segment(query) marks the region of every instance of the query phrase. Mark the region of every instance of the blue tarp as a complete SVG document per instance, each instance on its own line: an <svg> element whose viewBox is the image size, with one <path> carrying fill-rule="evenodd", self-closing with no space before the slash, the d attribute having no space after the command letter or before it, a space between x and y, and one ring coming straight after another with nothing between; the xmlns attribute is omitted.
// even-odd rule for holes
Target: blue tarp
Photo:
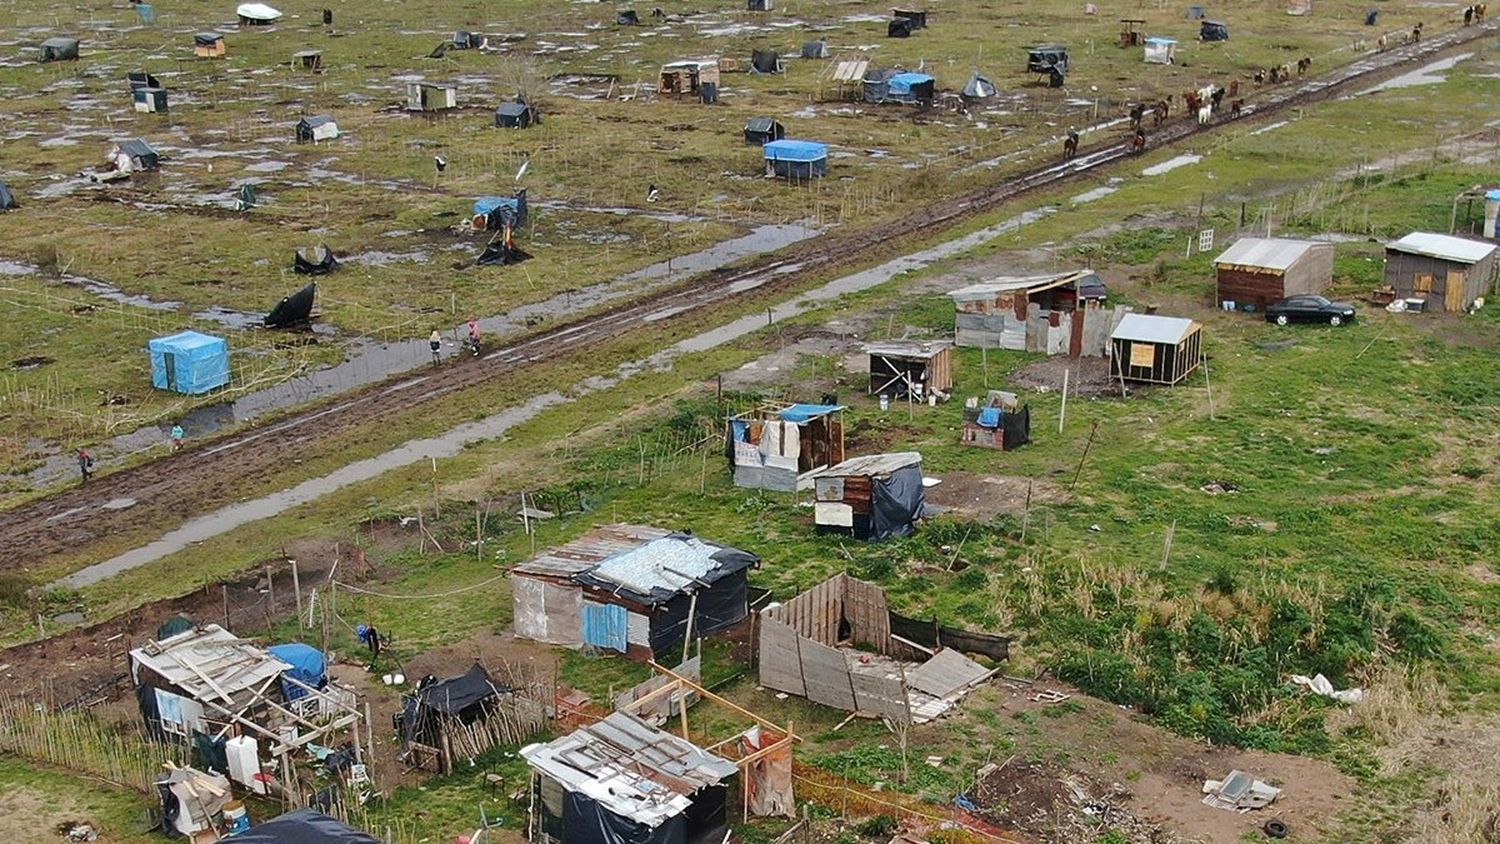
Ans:
<svg viewBox="0 0 1500 844"><path fill-rule="evenodd" d="M268 651L272 656L292 666L290 670L283 672L283 676L290 676L298 682L316 689L321 689L326 683L326 660L323 653L314 647L301 643L287 643L270 647ZM282 686L285 699L291 701L306 695L308 691L293 684L283 681Z"/></svg>
<svg viewBox="0 0 1500 844"><path fill-rule="evenodd" d="M781 411L779 415L783 421L800 424L808 421L813 418L837 411L845 410L844 406L834 405L808 404L795 404Z"/></svg>
<svg viewBox="0 0 1500 844"><path fill-rule="evenodd" d="M912 87L935 81L934 77L926 74L913 72L903 72L892 76L886 81L890 95L899 97L910 96Z"/></svg>
<svg viewBox="0 0 1500 844"><path fill-rule="evenodd" d="M175 335L151 339L148 343L152 367L152 382L154 387L189 394L200 394L227 384L230 378L228 347L225 339L190 331L185 331Z"/></svg>
<svg viewBox="0 0 1500 844"><path fill-rule="evenodd" d="M763 147L764 158L768 160L811 162L825 159L827 155L827 145L816 142L784 139L768 142Z"/></svg>
<svg viewBox="0 0 1500 844"><path fill-rule="evenodd" d="M1162 37L1147 37L1144 43L1149 46L1161 46L1163 47L1177 44L1178 42L1174 39Z"/></svg>
<svg viewBox="0 0 1500 844"><path fill-rule="evenodd" d="M582 605L582 617L583 639L586 644L602 648L609 648L623 653L627 652L628 612L625 607L614 604L598 604L585 601Z"/></svg>
<svg viewBox="0 0 1500 844"><path fill-rule="evenodd" d="M518 207L518 200L513 197L499 197L491 196L478 198L473 205L475 215L489 215L501 208L505 208L515 211Z"/></svg>
<svg viewBox="0 0 1500 844"><path fill-rule="evenodd" d="M999 427L1001 420L1001 409L997 407L985 407L980 410L976 424L986 428L994 428Z"/></svg>

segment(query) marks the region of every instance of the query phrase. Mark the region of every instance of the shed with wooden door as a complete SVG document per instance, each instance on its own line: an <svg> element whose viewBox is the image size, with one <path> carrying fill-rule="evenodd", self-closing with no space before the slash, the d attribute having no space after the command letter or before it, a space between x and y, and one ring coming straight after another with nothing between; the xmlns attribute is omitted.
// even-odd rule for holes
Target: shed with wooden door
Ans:
<svg viewBox="0 0 1500 844"><path fill-rule="evenodd" d="M1245 237L1238 240L1214 260L1217 276L1216 303L1224 307L1233 307L1249 310L1263 310L1269 305L1287 296L1324 293L1332 283L1334 247L1331 243L1289 239Z"/></svg>
<svg viewBox="0 0 1500 844"><path fill-rule="evenodd" d="M953 345L947 342L920 342L900 341L878 343L867 345L870 395L885 395L895 399L924 401L931 395L945 396L951 393L953 385Z"/></svg>
<svg viewBox="0 0 1500 844"><path fill-rule="evenodd" d="M1202 358L1201 344L1202 324L1185 318L1130 313L1124 317L1111 335L1111 373L1113 377L1129 381L1173 385L1183 380L1200 365Z"/></svg>
<svg viewBox="0 0 1500 844"><path fill-rule="evenodd" d="M860 539L875 541L910 535L926 509L920 452L900 452L856 457L811 474L815 492L815 523L818 533L845 533Z"/></svg>
<svg viewBox="0 0 1500 844"><path fill-rule="evenodd" d="M1460 313L1473 307L1477 299L1487 296L1493 287L1497 270L1496 247L1493 243L1434 233L1414 232L1386 245L1385 281L1397 298L1425 300L1425 309Z"/></svg>

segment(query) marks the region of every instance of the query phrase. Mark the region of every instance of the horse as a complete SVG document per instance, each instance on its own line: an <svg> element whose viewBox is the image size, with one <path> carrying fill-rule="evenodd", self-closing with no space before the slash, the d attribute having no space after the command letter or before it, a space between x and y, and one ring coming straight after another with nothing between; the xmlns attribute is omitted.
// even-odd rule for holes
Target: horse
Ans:
<svg viewBox="0 0 1500 844"><path fill-rule="evenodd" d="M1169 107L1166 100L1161 100L1156 103L1153 109L1153 125L1159 127L1167 117Z"/></svg>
<svg viewBox="0 0 1500 844"><path fill-rule="evenodd" d="M1240 83L1238 79L1232 79L1229 86L1228 94L1231 99L1239 96L1239 87Z"/></svg>
<svg viewBox="0 0 1500 844"><path fill-rule="evenodd" d="M1144 131L1137 130L1134 134L1131 140L1130 145L1131 153L1137 155L1141 154L1145 148L1146 138Z"/></svg>
<svg viewBox="0 0 1500 844"><path fill-rule="evenodd" d="M1129 115L1133 129L1140 129L1146 109L1145 103L1139 103L1132 106L1129 111Z"/></svg>
<svg viewBox="0 0 1500 844"><path fill-rule="evenodd" d="M1079 143L1079 135L1074 131L1069 131L1064 141L1064 161L1070 161L1076 157Z"/></svg>
<svg viewBox="0 0 1500 844"><path fill-rule="evenodd" d="M1198 108L1197 113L1197 120L1200 125L1208 125L1211 121L1213 110L1212 105L1205 103Z"/></svg>
<svg viewBox="0 0 1500 844"><path fill-rule="evenodd" d="M1260 85L1264 84L1267 79L1267 70L1262 68L1255 71L1252 78L1255 84Z"/></svg>
<svg viewBox="0 0 1500 844"><path fill-rule="evenodd" d="M1230 115L1231 119L1238 119L1241 115L1244 101L1241 97L1233 100L1231 104Z"/></svg>
<svg viewBox="0 0 1500 844"><path fill-rule="evenodd" d="M1474 7L1474 18L1476 23L1482 23L1485 19L1487 11L1487 3L1477 3Z"/></svg>
<svg viewBox="0 0 1500 844"><path fill-rule="evenodd" d="M1215 111L1220 110L1223 98L1226 92L1223 87L1214 86L1209 98L1211 109Z"/></svg>
<svg viewBox="0 0 1500 844"><path fill-rule="evenodd" d="M1385 52L1389 47L1389 37L1383 34L1377 39L1376 46L1377 52Z"/></svg>
<svg viewBox="0 0 1500 844"><path fill-rule="evenodd" d="M1313 60L1309 57L1303 57L1297 61L1297 76L1302 77L1309 70Z"/></svg>
<svg viewBox="0 0 1500 844"><path fill-rule="evenodd" d="M1424 26L1424 22L1418 22L1413 27L1411 31L1411 43L1415 44L1420 43Z"/></svg>

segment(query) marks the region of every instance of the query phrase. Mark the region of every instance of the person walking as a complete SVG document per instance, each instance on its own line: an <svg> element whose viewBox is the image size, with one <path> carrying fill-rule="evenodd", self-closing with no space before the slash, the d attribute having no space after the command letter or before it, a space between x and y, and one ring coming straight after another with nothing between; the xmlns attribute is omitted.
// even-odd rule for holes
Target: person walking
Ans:
<svg viewBox="0 0 1500 844"><path fill-rule="evenodd" d="M479 353L482 333L477 319L472 318L467 321L467 345L472 354L477 356Z"/></svg>
<svg viewBox="0 0 1500 844"><path fill-rule="evenodd" d="M170 433L171 447L173 452L177 452L182 448L184 435L184 430L179 422L172 426Z"/></svg>
<svg viewBox="0 0 1500 844"><path fill-rule="evenodd" d="M95 462L91 453L84 447L79 447L77 454L77 459L81 476L81 483L86 483L91 476L94 470Z"/></svg>
<svg viewBox="0 0 1500 844"><path fill-rule="evenodd" d="M438 330L434 329L431 333L429 339L429 344L432 356L432 361L434 365L440 364L441 350L441 337Z"/></svg>

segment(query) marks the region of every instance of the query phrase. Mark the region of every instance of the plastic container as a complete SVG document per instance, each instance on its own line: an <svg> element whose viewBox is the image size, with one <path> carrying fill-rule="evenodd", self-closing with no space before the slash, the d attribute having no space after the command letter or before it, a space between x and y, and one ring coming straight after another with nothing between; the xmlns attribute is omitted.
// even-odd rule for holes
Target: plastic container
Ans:
<svg viewBox="0 0 1500 844"><path fill-rule="evenodd" d="M232 836L249 830L251 825L246 808L242 801L231 801L225 804L223 811L223 820L227 835Z"/></svg>

